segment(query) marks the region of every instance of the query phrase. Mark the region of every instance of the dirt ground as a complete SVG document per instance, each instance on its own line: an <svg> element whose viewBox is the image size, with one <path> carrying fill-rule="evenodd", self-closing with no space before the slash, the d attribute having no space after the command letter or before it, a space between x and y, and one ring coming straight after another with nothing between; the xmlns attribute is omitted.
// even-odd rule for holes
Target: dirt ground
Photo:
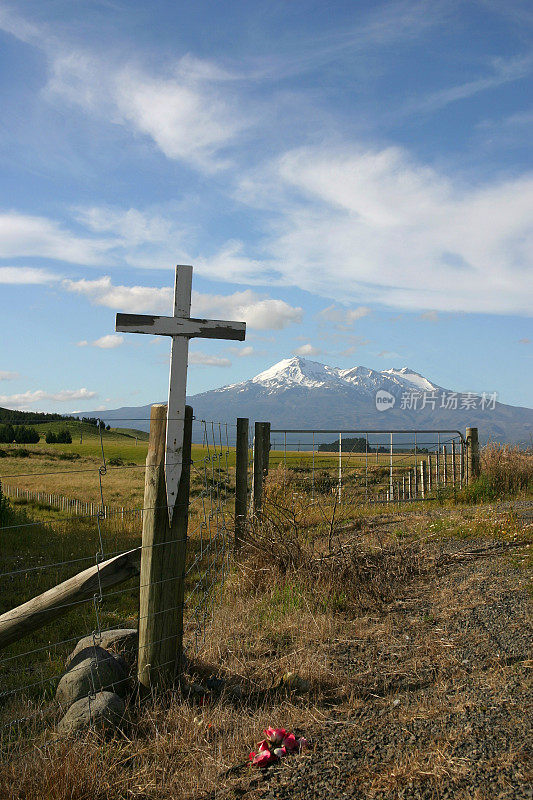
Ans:
<svg viewBox="0 0 533 800"><path fill-rule="evenodd" d="M309 749L263 770L244 767L232 778L221 780L219 787L198 797L255 800L332 800L336 798L354 798L428 800L504 800L533 798L531 754L533 709L530 678L532 662L531 592L525 562L531 558L529 546L483 538L473 539L444 539L427 546L434 567L412 582L401 596L380 613L352 620L345 630L345 637L324 647L323 657L338 672L340 666L346 670L347 683L342 696L325 708L316 708L316 723L298 731L309 739ZM519 511L524 534L531 529L530 506Z"/></svg>

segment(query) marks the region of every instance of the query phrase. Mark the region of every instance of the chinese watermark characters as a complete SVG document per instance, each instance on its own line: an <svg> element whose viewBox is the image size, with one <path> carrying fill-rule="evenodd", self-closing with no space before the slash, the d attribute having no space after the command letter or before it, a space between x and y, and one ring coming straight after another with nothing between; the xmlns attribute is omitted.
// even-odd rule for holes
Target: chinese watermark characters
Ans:
<svg viewBox="0 0 533 800"><path fill-rule="evenodd" d="M472 392L463 393L433 390L429 391L422 391L413 390L402 392L400 400L400 409L414 411L428 409L435 410L439 409L456 411L457 410L477 410L486 411L494 410L497 402L497 392L476 394Z"/></svg>

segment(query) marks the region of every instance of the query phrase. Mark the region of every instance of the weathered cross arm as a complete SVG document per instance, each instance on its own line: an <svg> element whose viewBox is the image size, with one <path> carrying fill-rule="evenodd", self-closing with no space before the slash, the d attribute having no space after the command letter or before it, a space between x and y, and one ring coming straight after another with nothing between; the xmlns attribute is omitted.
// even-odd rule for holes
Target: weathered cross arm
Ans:
<svg viewBox="0 0 533 800"><path fill-rule="evenodd" d="M122 332L163 335L207 338L244 341L246 332L246 324L242 322L160 316L120 313L116 314L116 332Z"/></svg>
<svg viewBox="0 0 533 800"><path fill-rule="evenodd" d="M198 319L190 318L192 276L193 268L189 265L176 266L173 315L167 316L117 313L115 330L119 332L163 335L172 337L166 434L165 475L169 521L171 525L181 477L188 355L189 340L195 337L213 339L244 341L246 326L244 322Z"/></svg>

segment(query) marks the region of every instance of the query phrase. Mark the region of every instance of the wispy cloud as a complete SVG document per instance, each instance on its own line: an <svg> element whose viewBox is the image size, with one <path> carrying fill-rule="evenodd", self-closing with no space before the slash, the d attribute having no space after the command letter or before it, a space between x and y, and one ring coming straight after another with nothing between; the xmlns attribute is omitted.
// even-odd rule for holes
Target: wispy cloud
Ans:
<svg viewBox="0 0 533 800"><path fill-rule="evenodd" d="M0 395L0 403L17 408L25 409L44 401L69 402L76 400L85 400L93 398L97 396L97 392L89 390L85 388L74 390L63 390L56 392L50 392L43 390L27 391L23 393L8 395Z"/></svg>
<svg viewBox="0 0 533 800"><path fill-rule="evenodd" d="M383 350L383 351L378 352L377 356L381 358L401 358L400 354L394 351Z"/></svg>
<svg viewBox="0 0 533 800"><path fill-rule="evenodd" d="M235 356L239 358L243 358L250 357L257 354L255 348L252 346L244 346L240 348L235 346L230 348L230 350Z"/></svg>
<svg viewBox="0 0 533 800"><path fill-rule="evenodd" d="M431 311L427 311L420 314L420 318L425 321L432 322L436 322L439 320L439 316L438 312L434 310L429 310Z"/></svg>
<svg viewBox="0 0 533 800"><path fill-rule="evenodd" d="M278 282L294 285L341 302L378 302L390 307L421 310L532 314L529 298L533 293L533 274L529 267L533 253L533 173L470 187L412 158L406 150L396 147L368 151L348 144L343 150L317 147L296 149L273 163L262 179L257 175L254 189L258 203L268 203L279 218L272 234L262 243L271 264L276 266Z"/></svg>
<svg viewBox="0 0 533 800"><path fill-rule="evenodd" d="M103 255L110 249L111 243L102 239L78 237L59 223L44 217L23 214L12 211L0 214L0 258L27 257L33 256L63 261L71 263L94 265L101 262Z"/></svg>
<svg viewBox="0 0 533 800"><path fill-rule="evenodd" d="M491 67L491 74L428 94L424 97L415 98L403 104L401 114L406 115L416 112L431 112L436 111L456 102L470 98L480 93L495 89L501 86L524 78L531 73L533 65L533 57L529 55L522 55L510 59L494 58Z"/></svg>
<svg viewBox="0 0 533 800"><path fill-rule="evenodd" d="M345 308L332 304L319 312L319 319L331 323L337 330L347 330L358 320L371 314L371 309L366 306L359 306L355 308Z"/></svg>
<svg viewBox="0 0 533 800"><path fill-rule="evenodd" d="M38 284L47 284L59 280L59 276L44 269L27 267L0 267L0 284L23 285Z"/></svg>
<svg viewBox="0 0 533 800"><path fill-rule="evenodd" d="M109 120L128 129L136 136L146 136L169 158L185 162L206 171L213 171L230 163L225 152L229 146L235 144L243 130L250 125L251 114L250 107L244 115L232 94L231 85L235 77L213 62L186 54L178 57L162 71L149 70L132 56L126 64L111 53L104 54L68 44L50 26L32 23L13 10L5 7L0 10L0 28L21 40L43 50L48 60L48 79L43 94L51 102L67 103L100 120Z"/></svg>
<svg viewBox="0 0 533 800"><path fill-rule="evenodd" d="M101 349L114 349L120 346L124 343L124 337L117 334L107 334L91 342L84 340L77 342L77 346L80 347L92 346Z"/></svg>
<svg viewBox="0 0 533 800"><path fill-rule="evenodd" d="M293 354L305 357L306 356L319 356L322 352L320 349L310 343L307 343L293 350Z"/></svg>
<svg viewBox="0 0 533 800"><path fill-rule="evenodd" d="M194 351L189 354L189 364L196 365L206 366L229 367L231 366L231 362L228 358L215 356L198 351Z"/></svg>
<svg viewBox="0 0 533 800"><path fill-rule="evenodd" d="M82 109L85 113L102 118L107 118L139 135L147 136L161 152L170 159L180 160L208 172L227 166L230 162L226 153L228 147L236 143L242 131L251 122L241 113L236 101L232 99L231 89L220 90L220 84L227 84L228 75L213 63L187 56L178 59L163 73L150 72L139 63L117 64L112 59L77 50L62 49L48 49L50 73L45 95L52 101L67 102Z"/></svg>

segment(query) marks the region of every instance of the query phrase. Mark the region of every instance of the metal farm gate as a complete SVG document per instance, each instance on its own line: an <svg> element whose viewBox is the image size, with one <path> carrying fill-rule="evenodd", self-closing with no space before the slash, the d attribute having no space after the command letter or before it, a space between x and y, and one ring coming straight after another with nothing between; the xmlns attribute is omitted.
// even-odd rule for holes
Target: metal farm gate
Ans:
<svg viewBox="0 0 533 800"><path fill-rule="evenodd" d="M312 496L332 492L336 493L338 502L408 502L433 498L444 492L454 492L468 481L467 441L459 430L435 430L270 429L270 471L281 465L287 470L297 475L299 485Z"/></svg>

